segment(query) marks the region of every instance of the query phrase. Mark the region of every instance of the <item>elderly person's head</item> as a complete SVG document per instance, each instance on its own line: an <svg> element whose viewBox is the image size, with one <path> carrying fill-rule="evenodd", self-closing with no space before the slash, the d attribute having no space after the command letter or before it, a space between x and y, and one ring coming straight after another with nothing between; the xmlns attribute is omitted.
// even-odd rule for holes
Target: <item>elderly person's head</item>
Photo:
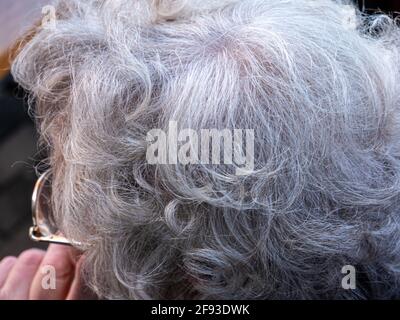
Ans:
<svg viewBox="0 0 400 320"><path fill-rule="evenodd" d="M104 1L64 0L56 7L56 25L39 27L32 39L23 46L11 68L17 81L32 94L32 105L52 174L52 210L58 227L68 239L74 239L85 253L85 268L88 281L101 297L115 298L351 298L399 296L400 276L400 71L399 28L388 16L365 17L346 1L313 0L291 0L158 1L154 0ZM189 128L196 133L209 129L239 132L246 147L254 147L253 166L248 170L237 163L149 161L149 145L155 128L168 133L173 123L180 130ZM353 265L357 273L357 289L342 289L342 267ZM168 135L168 156L173 147Z"/></svg>

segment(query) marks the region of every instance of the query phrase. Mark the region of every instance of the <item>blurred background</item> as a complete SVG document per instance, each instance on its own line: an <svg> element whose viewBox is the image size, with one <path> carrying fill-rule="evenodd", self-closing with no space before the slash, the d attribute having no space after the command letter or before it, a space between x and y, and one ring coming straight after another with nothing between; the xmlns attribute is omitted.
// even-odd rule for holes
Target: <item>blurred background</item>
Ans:
<svg viewBox="0 0 400 320"><path fill-rule="evenodd" d="M42 19L42 7L50 2L47 0L0 0L0 132L0 259L7 255L17 255L23 250L33 246L45 248L45 245L32 242L28 237L28 230L31 224L31 197L33 186L37 177L34 167L39 162L41 157L37 145L37 134L33 123L28 114L27 106L24 98L26 94L14 82L9 72L9 61L10 49L17 39L19 37L31 29L33 25ZM400 0L361 0L357 3L369 13L379 10L391 14L397 15L396 11L400 12Z"/></svg>

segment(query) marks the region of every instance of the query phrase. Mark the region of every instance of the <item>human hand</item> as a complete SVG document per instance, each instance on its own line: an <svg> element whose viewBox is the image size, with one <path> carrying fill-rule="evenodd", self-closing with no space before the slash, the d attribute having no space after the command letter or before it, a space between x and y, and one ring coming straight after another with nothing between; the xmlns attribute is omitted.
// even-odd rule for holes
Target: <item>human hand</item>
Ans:
<svg viewBox="0 0 400 320"><path fill-rule="evenodd" d="M30 249L23 252L17 257L6 257L0 261L0 300L26 300L30 299L35 300L39 299L44 300L61 300L94 299L95 297L84 284L80 276L80 271L83 259L74 248L60 245L51 244L46 251L35 249Z"/></svg>

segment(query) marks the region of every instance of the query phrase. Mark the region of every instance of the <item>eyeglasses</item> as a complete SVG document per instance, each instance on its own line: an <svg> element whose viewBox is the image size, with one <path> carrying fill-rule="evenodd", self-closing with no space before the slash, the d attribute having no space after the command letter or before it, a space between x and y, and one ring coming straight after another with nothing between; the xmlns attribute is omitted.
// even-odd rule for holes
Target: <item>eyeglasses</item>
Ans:
<svg viewBox="0 0 400 320"><path fill-rule="evenodd" d="M32 214L33 226L29 230L29 235L32 240L36 241L68 245L80 246L82 244L76 241L67 239L58 229L55 223L51 207L51 173L49 169L40 176L35 185L32 196Z"/></svg>

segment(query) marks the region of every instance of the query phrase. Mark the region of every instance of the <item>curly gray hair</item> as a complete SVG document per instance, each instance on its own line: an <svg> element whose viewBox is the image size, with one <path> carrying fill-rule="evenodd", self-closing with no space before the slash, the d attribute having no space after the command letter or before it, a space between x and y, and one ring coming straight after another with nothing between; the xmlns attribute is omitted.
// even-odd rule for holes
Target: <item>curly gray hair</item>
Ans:
<svg viewBox="0 0 400 320"><path fill-rule="evenodd" d="M43 143L49 147L48 163L53 169L53 207L60 229L69 237L85 243L87 281L99 295L106 298L209 298L240 299L383 298L400 297L400 69L399 28L389 16L366 17L347 1L277 0L174 1L146 0L62 0L57 5L57 20L54 28L38 28L35 35L21 48L11 68L17 81L30 92ZM172 119L183 128L253 128L255 132L255 170L246 176L235 175L231 165L149 165L146 160L146 134L153 128L166 128ZM343 265L355 265L358 277L357 290L344 290L341 286Z"/></svg>

